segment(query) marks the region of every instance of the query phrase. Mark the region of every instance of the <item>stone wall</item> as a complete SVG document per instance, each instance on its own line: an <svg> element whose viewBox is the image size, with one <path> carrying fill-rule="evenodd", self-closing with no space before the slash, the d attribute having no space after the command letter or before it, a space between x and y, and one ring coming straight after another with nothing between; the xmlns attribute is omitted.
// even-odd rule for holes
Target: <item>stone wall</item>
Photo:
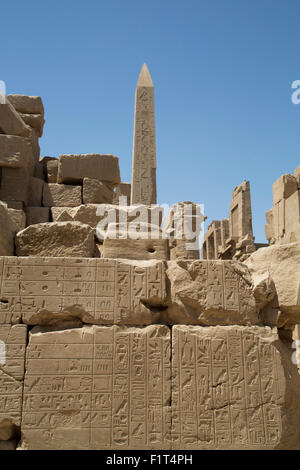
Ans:
<svg viewBox="0 0 300 470"><path fill-rule="evenodd" d="M185 231L182 216L186 203L176 203L165 219L170 238L164 239L161 210L141 203L130 206L130 184L121 182L118 158L112 155L90 154L39 158L38 139L43 133L44 113L41 98L10 94L5 105L0 105L0 168L2 172L0 188L0 450L17 448L23 450L112 449L117 450L140 449L299 449L300 379L294 355L293 341L299 337L300 311L299 282L300 244L288 242L263 248L253 243L249 182L244 182L234 190L228 219L212 222L204 239L204 260L199 260L197 245L190 251L186 244L198 241L198 235L190 236L202 217L193 202L191 214L185 214L191 223L189 234ZM276 204L287 201L296 194L294 176L276 185ZM139 220L140 237L123 237L124 219L126 223ZM152 171L145 188L138 187L146 197L157 192L148 185L156 177ZM135 158L141 171L142 166L137 145ZM98 225L106 217L105 235ZM182 237L178 239L174 236L176 225ZM151 153L149 168L155 167ZM125 202L118 206L120 195ZM290 210L296 211L294 201Z"/></svg>

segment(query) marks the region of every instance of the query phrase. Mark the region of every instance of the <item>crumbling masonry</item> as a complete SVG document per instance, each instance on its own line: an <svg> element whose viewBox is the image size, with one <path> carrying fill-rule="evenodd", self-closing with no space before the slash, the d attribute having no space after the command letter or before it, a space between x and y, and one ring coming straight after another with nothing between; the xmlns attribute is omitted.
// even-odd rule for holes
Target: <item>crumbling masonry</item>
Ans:
<svg viewBox="0 0 300 470"><path fill-rule="evenodd" d="M299 277L300 273L300 166L293 175L282 175L273 187L274 206L267 214L266 234L271 246L254 243L249 181L234 189L228 219L213 221L204 237L201 261L199 257L198 234L190 238L183 228L183 217L193 227L201 217L195 204L181 202L173 207L163 223L163 215L156 203L156 156L153 82L145 64L140 75L136 92L132 183L121 182L118 157L111 155L90 154L40 158L39 139L43 135L44 109L40 97L9 95L0 109L0 449L300 449L300 382L298 352L300 313ZM124 226L139 219L139 236L134 238L132 224L126 237L122 237ZM179 240L176 236L176 225L184 234ZM166 224L170 238L163 237Z"/></svg>

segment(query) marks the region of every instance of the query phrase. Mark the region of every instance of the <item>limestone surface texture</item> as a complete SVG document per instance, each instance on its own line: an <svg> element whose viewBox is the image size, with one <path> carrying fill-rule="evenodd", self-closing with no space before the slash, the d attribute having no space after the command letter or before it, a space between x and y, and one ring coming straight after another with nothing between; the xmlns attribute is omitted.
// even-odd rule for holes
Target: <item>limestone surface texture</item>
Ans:
<svg viewBox="0 0 300 470"><path fill-rule="evenodd" d="M299 447L299 437L299 396L294 395L292 390L300 386L300 377L290 360L290 347L279 340L276 328L250 326L246 327L236 326L196 327L179 325L172 328L172 443L174 449L277 449Z"/></svg>
<svg viewBox="0 0 300 470"><path fill-rule="evenodd" d="M93 326L76 329L51 332L41 328L35 328L31 331L26 362L26 372L24 386L24 401L22 416L22 449L120 449L167 449L171 447L170 380L170 336L169 329L161 324L144 328L101 327Z"/></svg>
<svg viewBox="0 0 300 470"><path fill-rule="evenodd" d="M92 228L88 225L77 222L54 222L52 223L43 223L32 225L21 231L16 236L16 252L17 256L47 256L58 257L62 256L79 257L93 257L95 247L94 234Z"/></svg>
<svg viewBox="0 0 300 470"><path fill-rule="evenodd" d="M154 96L154 88L150 74L146 64L144 64L141 70L137 85L135 99L134 134L133 152L132 173L131 200L131 204L146 204L144 205L156 204L157 195L156 192L156 154L155 131Z"/></svg>

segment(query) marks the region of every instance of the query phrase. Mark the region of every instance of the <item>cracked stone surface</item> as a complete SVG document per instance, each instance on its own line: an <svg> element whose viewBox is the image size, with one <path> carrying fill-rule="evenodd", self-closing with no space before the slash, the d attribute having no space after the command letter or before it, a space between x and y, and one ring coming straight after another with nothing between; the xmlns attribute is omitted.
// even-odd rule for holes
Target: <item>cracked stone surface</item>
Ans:
<svg viewBox="0 0 300 470"><path fill-rule="evenodd" d="M172 328L172 436L174 449L265 449L297 448L299 440L298 424L299 420L299 394L294 392L300 387L300 379L295 367L292 363L290 346L279 340L276 328L232 326L203 327L178 325Z"/></svg>
<svg viewBox="0 0 300 470"><path fill-rule="evenodd" d="M27 325L0 325L0 440L8 440L15 436L20 428L21 419L24 367L25 352L27 335Z"/></svg>
<svg viewBox="0 0 300 470"><path fill-rule="evenodd" d="M43 327L35 327L31 332L27 353L22 422L22 449L167 449L171 447L170 382L170 332L167 326L152 325L143 328L86 326L82 328L57 331L50 331Z"/></svg>
<svg viewBox="0 0 300 470"><path fill-rule="evenodd" d="M247 325L260 323L259 310L252 288L252 281L246 266L241 263L233 261L224 261L180 260L180 261L168 261L166 274L170 285L170 292L169 307L165 315L166 320L171 323L210 325L219 325L242 324Z"/></svg>

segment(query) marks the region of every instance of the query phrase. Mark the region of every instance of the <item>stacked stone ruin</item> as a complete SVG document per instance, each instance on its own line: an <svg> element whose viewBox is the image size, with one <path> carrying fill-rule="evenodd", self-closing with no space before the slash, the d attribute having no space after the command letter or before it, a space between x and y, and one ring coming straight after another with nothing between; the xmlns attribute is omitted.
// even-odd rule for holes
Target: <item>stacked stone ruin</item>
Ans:
<svg viewBox="0 0 300 470"><path fill-rule="evenodd" d="M213 222L204 238L203 259L199 259L198 237L177 239L173 234L184 203L175 204L165 220L171 237L163 238L162 214L152 204L156 204L156 163L153 83L145 64L139 78L136 93L132 183L121 183L118 158L112 155L90 154L40 158L38 140L43 131L44 111L41 98L10 94L0 108L0 421L0 449L219 449L299 449L300 379L292 346L299 337L300 298L299 293L300 257L299 178L285 175L275 185L274 208L267 215L267 237L273 245L264 247L254 243L249 182L234 189L229 218ZM157 238L113 238L112 233L122 234L124 220L134 220L143 212L148 218L139 226L142 234L156 230ZM184 214L193 224L198 222L197 205L190 203L192 210ZM112 216L105 232L97 229L104 214Z"/></svg>

